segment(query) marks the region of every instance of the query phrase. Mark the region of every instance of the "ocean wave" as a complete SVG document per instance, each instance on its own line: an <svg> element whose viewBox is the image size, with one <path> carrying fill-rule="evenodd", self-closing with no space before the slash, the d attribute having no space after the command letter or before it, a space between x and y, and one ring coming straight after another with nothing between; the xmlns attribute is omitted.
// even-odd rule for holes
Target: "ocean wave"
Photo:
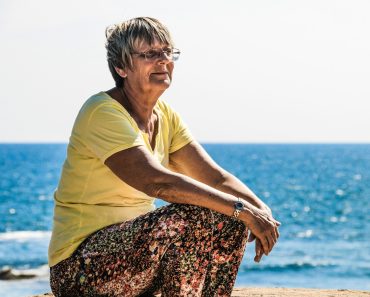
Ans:
<svg viewBox="0 0 370 297"><path fill-rule="evenodd" d="M19 269L13 268L9 266L4 266L0 268L0 280L19 280L32 278L39 277L48 277L49 275L49 268L47 264L31 269Z"/></svg>
<svg viewBox="0 0 370 297"><path fill-rule="evenodd" d="M282 264L278 264L258 265L249 265L245 267L245 271L269 271L273 272L284 271L297 271L311 269L326 267L336 267L337 265L333 263L327 261L319 262L310 262L298 261L298 262Z"/></svg>
<svg viewBox="0 0 370 297"><path fill-rule="evenodd" d="M11 232L0 233L0 241L13 241L11 240L24 241L38 239L48 239L52 236L50 231L9 231Z"/></svg>

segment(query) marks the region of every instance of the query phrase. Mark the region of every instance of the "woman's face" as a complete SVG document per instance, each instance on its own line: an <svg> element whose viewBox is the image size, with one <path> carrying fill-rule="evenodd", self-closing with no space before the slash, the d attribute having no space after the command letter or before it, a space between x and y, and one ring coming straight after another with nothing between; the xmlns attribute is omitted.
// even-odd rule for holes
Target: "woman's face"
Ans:
<svg viewBox="0 0 370 297"><path fill-rule="evenodd" d="M174 66L174 62L163 53L160 56L153 59L147 59L143 56L139 54L133 54L132 59L133 65L132 70L126 69L127 78L125 78L125 82L131 86L136 88L136 90L144 92L163 91L169 87L171 83ZM161 43L157 40L151 45L144 42L138 42L135 51L137 53L143 53L153 49L159 51L170 48L170 46Z"/></svg>

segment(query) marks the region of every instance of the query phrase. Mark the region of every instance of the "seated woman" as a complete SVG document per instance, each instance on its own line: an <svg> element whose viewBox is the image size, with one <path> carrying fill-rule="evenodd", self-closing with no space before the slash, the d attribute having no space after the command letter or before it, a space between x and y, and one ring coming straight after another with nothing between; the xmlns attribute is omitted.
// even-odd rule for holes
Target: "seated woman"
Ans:
<svg viewBox="0 0 370 297"><path fill-rule="evenodd" d="M69 142L67 156L55 196L54 224L49 250L49 259L52 292L57 296L150 296L158 291L164 296L230 296L250 231L249 241L256 239L256 261L271 251L279 236L278 227L280 223L274 219L269 208L245 185L235 177L218 166L193 137L179 116L160 96L170 86L175 62L179 57L180 51L175 48L167 28L157 20L145 17L128 20L108 29L106 45L108 64L116 86L110 90L93 95L83 105L76 119ZM154 197L168 201L169 205L155 209Z"/></svg>

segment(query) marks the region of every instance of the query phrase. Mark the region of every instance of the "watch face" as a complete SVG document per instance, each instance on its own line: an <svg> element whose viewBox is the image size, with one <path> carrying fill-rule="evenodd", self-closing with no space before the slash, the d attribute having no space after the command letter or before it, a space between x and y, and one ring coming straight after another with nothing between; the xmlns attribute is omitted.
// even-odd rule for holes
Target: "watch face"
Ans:
<svg viewBox="0 0 370 297"><path fill-rule="evenodd" d="M244 206L245 205L241 202L236 202L235 205L235 209L240 210L242 210Z"/></svg>

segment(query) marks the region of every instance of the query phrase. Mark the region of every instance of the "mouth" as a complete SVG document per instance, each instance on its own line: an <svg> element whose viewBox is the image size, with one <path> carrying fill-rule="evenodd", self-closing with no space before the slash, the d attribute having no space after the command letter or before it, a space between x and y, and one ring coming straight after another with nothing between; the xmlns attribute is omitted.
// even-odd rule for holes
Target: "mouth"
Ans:
<svg viewBox="0 0 370 297"><path fill-rule="evenodd" d="M169 73L167 72L155 72L151 73L152 78L156 80L169 80L171 79Z"/></svg>
<svg viewBox="0 0 370 297"><path fill-rule="evenodd" d="M153 73L151 74L153 75L169 75L168 72L155 72Z"/></svg>

